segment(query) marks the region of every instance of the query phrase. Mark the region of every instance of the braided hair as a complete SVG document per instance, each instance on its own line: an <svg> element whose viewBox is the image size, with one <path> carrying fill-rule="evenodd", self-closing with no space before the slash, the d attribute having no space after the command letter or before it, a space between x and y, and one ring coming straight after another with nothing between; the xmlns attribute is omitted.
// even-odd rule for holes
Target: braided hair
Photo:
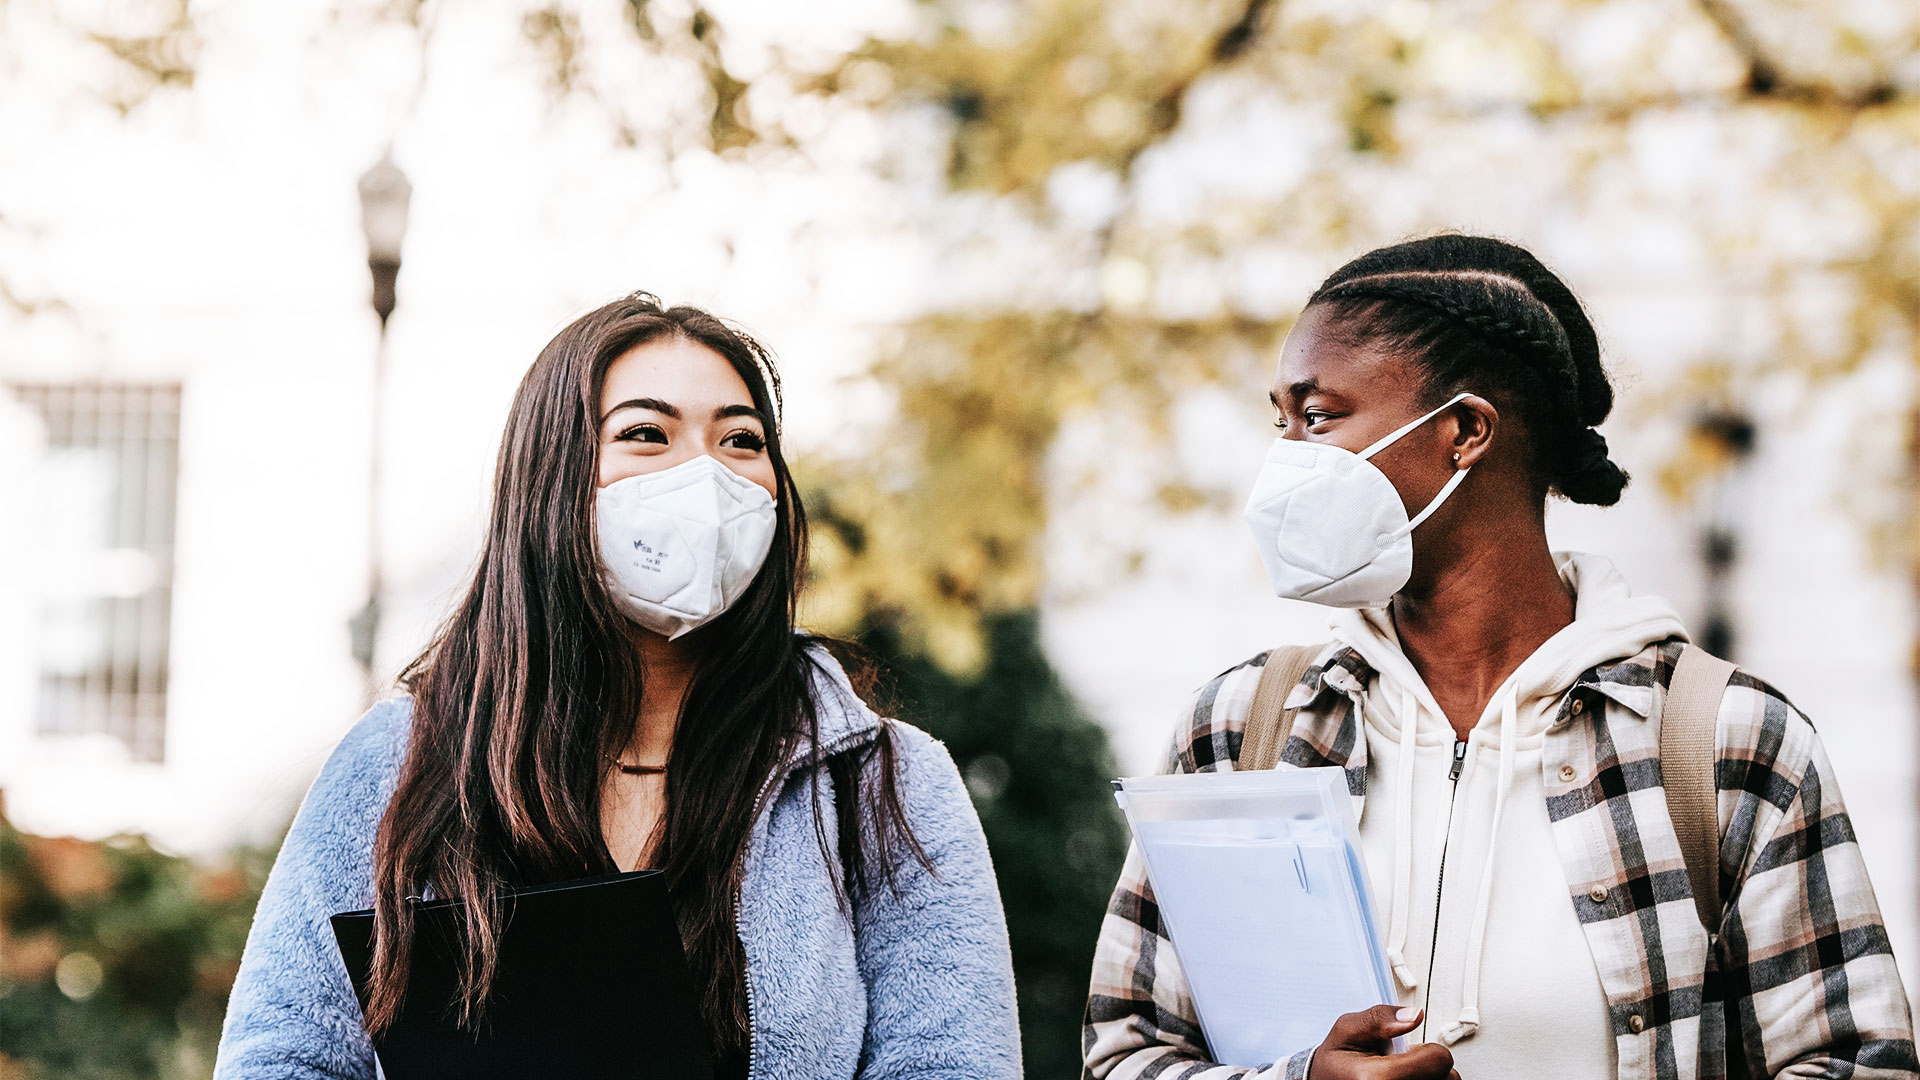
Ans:
<svg viewBox="0 0 1920 1080"><path fill-rule="evenodd" d="M1542 495L1553 491L1574 502L1605 506L1617 503L1629 477L1609 456L1606 441L1595 429L1612 410L1613 392L1601 362L1597 336L1581 304L1564 283L1525 249L1493 238L1446 233L1377 249L1341 267L1316 290L1307 306L1326 305L1334 318L1327 324L1348 343L1373 345L1416 364L1425 372L1424 398L1435 403L1464 390L1484 395L1520 418L1532 447Z"/></svg>

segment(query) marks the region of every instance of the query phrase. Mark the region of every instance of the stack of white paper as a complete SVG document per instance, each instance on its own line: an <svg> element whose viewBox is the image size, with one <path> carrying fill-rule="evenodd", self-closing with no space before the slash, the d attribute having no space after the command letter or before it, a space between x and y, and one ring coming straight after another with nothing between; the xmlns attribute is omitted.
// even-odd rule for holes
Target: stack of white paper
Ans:
<svg viewBox="0 0 1920 1080"><path fill-rule="evenodd" d="M1114 786L1144 857L1157 902L1185 972L1214 1061L1241 1066L1265 1065L1319 1044L1340 1015L1394 1000L1342 769L1326 768L1235 773L1198 773L1121 780Z"/></svg>

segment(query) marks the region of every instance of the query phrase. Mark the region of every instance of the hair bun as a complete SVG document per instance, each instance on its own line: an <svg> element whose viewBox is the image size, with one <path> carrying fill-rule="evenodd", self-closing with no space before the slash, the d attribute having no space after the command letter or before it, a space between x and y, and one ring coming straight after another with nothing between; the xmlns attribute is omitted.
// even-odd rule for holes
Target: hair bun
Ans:
<svg viewBox="0 0 1920 1080"><path fill-rule="evenodd" d="M1596 428L1587 428L1575 434L1572 440L1572 449L1575 459L1572 465L1573 471L1584 471L1612 464L1609 458L1609 446L1604 436Z"/></svg>
<svg viewBox="0 0 1920 1080"><path fill-rule="evenodd" d="M1617 502L1629 479L1628 474L1610 459L1607 440L1596 428L1586 428L1570 435L1565 469L1553 485L1563 496L1576 503L1609 507Z"/></svg>

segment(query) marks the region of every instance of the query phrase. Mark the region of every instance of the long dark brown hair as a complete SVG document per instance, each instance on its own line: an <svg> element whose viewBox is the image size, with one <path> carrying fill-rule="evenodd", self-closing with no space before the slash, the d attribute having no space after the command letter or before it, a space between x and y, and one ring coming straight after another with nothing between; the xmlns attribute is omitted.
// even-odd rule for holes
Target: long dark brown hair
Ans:
<svg viewBox="0 0 1920 1080"><path fill-rule="evenodd" d="M639 718L645 671L631 637L636 631L602 587L594 528L600 389L611 363L641 343L676 337L707 346L739 372L764 418L779 517L770 553L753 583L730 610L698 631L699 662L673 739L660 868L664 870L716 1052L741 1048L746 1041L745 958L737 933L735 897L758 797L802 744L819 748L808 637L796 634L795 615L806 558L806 519L779 442L779 381L769 354L748 335L697 308L663 306L651 295L633 294L580 317L547 344L519 386L502 437L487 535L473 580L436 638L400 677L414 699L409 751L376 839L374 855L376 946L365 1018L369 1031L381 1032L396 1019L407 983L414 942L413 895L429 885L438 897L461 900L463 962L455 1009L463 1025L480 1022L509 912L502 893L512 887L616 872L601 831L601 795L611 756L626 747ZM924 861L894 784L893 746L886 726L856 759L827 759L839 818L840 868L831 877L843 909L875 879L889 882L903 849ZM814 770L815 827L824 859L832 859Z"/></svg>

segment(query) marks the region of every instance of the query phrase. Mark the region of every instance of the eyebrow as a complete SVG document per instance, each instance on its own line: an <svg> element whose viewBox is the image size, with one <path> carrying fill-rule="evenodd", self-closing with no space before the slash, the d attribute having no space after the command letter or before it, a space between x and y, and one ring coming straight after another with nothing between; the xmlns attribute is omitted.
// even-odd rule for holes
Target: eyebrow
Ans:
<svg viewBox="0 0 1920 1080"><path fill-rule="evenodd" d="M660 413L674 419L680 419L682 414L675 406L655 398L635 398L621 402L606 411L601 419L603 423L617 413L625 409L634 408L646 409Z"/></svg>
<svg viewBox="0 0 1920 1080"><path fill-rule="evenodd" d="M603 424L615 414L625 409L636 408L650 410L676 420L682 419L682 412L675 406L659 399L643 397L623 401L606 411L602 418ZM759 409L749 405L731 404L716 409L712 415L715 420L744 416L758 420L765 426L765 418Z"/></svg>
<svg viewBox="0 0 1920 1080"><path fill-rule="evenodd" d="M715 411L713 418L716 420L742 416L752 418L761 422L764 426L766 421L759 409L748 405L735 404L721 407Z"/></svg>
<svg viewBox="0 0 1920 1080"><path fill-rule="evenodd" d="M1316 379L1310 379L1298 381L1290 385L1286 391L1286 396L1296 400L1306 397L1322 389ZM1269 399L1275 408L1283 408L1282 394L1278 391L1270 390Z"/></svg>

